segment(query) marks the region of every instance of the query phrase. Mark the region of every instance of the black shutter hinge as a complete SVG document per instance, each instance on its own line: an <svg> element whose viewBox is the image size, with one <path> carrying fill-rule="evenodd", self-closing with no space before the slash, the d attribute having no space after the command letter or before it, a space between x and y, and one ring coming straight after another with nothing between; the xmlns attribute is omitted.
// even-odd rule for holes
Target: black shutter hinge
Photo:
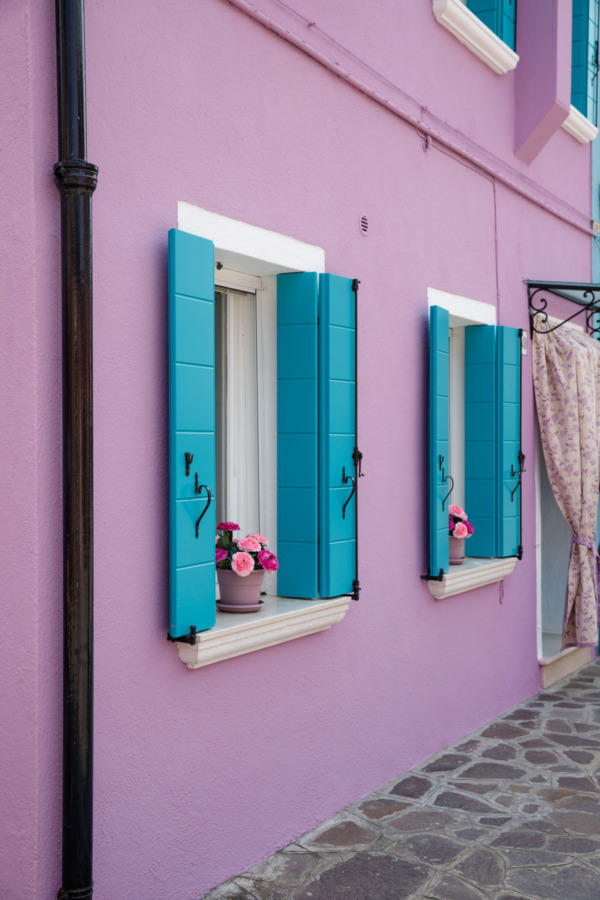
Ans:
<svg viewBox="0 0 600 900"><path fill-rule="evenodd" d="M433 580L441 582L443 581L444 571L443 569L440 569L438 575L431 575L429 568L427 574L420 576L422 580L431 581Z"/></svg>
<svg viewBox="0 0 600 900"><path fill-rule="evenodd" d="M351 596L354 601L358 601L361 588L359 581L355 579L352 583L352 587L353 591L346 596Z"/></svg>
<svg viewBox="0 0 600 900"><path fill-rule="evenodd" d="M520 560L522 560L523 556L523 547L520 545L519 544L517 551L517 558Z"/></svg>
<svg viewBox="0 0 600 900"><path fill-rule="evenodd" d="M186 643L192 646L196 645L197 639L197 630L196 626L191 626L189 634L184 635L179 637L171 637L170 634L167 634L167 640L171 642L179 642Z"/></svg>
<svg viewBox="0 0 600 900"><path fill-rule="evenodd" d="M359 284L361 283L360 280L356 278L352 280L352 284L351 287L354 292L357 293Z"/></svg>

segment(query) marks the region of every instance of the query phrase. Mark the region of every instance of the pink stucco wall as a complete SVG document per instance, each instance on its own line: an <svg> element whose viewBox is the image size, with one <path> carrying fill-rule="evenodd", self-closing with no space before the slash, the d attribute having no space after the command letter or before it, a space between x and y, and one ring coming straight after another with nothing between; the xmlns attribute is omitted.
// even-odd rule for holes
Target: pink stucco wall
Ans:
<svg viewBox="0 0 600 900"><path fill-rule="evenodd" d="M87 0L88 158L101 168L94 206L96 644L95 897L101 900L191 899L258 860L355 799L536 691L539 685L535 635L534 447L530 357L524 358L524 451L531 462L523 487L525 557L500 592L497 584L437 603L419 577L425 569L425 535L427 286L498 304L500 323L527 327L525 278L584 280L590 276L590 238L435 146L426 150L414 129L222 0L160 4ZM177 222L178 199L324 247L328 271L360 277L359 360L360 443L365 455L360 517L362 595L342 624L327 632L192 672L185 669L167 640L166 234ZM6 803L0 818L0 897L53 899L60 882L61 601L60 484L60 309L58 197L50 172L55 161L54 22L46 3L6 1L0 10L1 157L10 174L0 197L1 350L3 515L1 583L7 626L0 670L3 685L2 788ZM295 1L295 8L433 113L586 215L590 212L589 151L559 130L530 167L514 158L514 76L497 77L436 24L427 4ZM370 221L366 239L357 226L363 213ZM272 14L276 3L257 2Z"/></svg>

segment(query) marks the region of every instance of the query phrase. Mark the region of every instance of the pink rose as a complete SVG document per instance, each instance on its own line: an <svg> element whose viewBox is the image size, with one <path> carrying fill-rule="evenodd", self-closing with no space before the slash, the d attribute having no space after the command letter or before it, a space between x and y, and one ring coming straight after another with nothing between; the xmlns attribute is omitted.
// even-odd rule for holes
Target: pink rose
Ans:
<svg viewBox="0 0 600 900"><path fill-rule="evenodd" d="M449 511L450 515L466 520L468 517L464 510L460 507L456 505L452 504L449 507Z"/></svg>
<svg viewBox="0 0 600 900"><path fill-rule="evenodd" d="M216 548L216 562L217 564L224 560L227 556L227 551L224 549L220 548Z"/></svg>
<svg viewBox="0 0 600 900"><path fill-rule="evenodd" d="M246 538L242 538L237 541L238 548L242 551L257 552L261 550L261 544L252 536L248 535Z"/></svg>
<svg viewBox="0 0 600 900"><path fill-rule="evenodd" d="M265 537L258 533L250 533L246 536L252 538L253 538L259 542L263 545L267 545L268 541Z"/></svg>
<svg viewBox="0 0 600 900"><path fill-rule="evenodd" d="M453 536L457 538L463 538L468 536L468 531L467 527L464 522L459 522L454 529Z"/></svg>
<svg viewBox="0 0 600 900"><path fill-rule="evenodd" d="M232 531L236 531L240 529L239 525L233 522L222 522L217 525L217 529L220 530Z"/></svg>
<svg viewBox="0 0 600 900"><path fill-rule="evenodd" d="M267 571L275 571L279 566L278 560L274 554L267 550L262 549L258 554L258 563Z"/></svg>
<svg viewBox="0 0 600 900"><path fill-rule="evenodd" d="M468 533L469 538L474 532L474 528L472 524L468 522L465 523Z"/></svg>
<svg viewBox="0 0 600 900"><path fill-rule="evenodd" d="M247 552L238 552L233 554L231 564L232 570L242 577L249 575L254 569L254 560Z"/></svg>

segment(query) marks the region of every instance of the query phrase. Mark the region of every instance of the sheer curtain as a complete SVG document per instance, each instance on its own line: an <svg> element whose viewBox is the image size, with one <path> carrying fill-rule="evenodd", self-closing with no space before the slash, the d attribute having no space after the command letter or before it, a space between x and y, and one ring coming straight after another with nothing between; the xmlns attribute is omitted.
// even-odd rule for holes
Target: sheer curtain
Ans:
<svg viewBox="0 0 600 900"><path fill-rule="evenodd" d="M532 351L534 388L541 439L548 476L558 505L572 531L563 632L563 647L596 645L598 637L598 551L594 543L600 479L600 343L566 324L555 331L533 334ZM556 320L548 319L548 329L556 324Z"/></svg>

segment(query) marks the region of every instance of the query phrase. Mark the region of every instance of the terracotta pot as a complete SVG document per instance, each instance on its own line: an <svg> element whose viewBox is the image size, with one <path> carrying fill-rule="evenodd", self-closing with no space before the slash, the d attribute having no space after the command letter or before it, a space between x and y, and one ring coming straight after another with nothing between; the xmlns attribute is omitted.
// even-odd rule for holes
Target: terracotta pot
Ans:
<svg viewBox="0 0 600 900"><path fill-rule="evenodd" d="M449 561L450 565L459 565L463 563L465 559L465 538L458 538L450 535L449 538Z"/></svg>
<svg viewBox="0 0 600 900"><path fill-rule="evenodd" d="M216 568L220 591L220 603L232 606L255 606L259 604L265 569L256 569L246 576L241 576L231 570Z"/></svg>

